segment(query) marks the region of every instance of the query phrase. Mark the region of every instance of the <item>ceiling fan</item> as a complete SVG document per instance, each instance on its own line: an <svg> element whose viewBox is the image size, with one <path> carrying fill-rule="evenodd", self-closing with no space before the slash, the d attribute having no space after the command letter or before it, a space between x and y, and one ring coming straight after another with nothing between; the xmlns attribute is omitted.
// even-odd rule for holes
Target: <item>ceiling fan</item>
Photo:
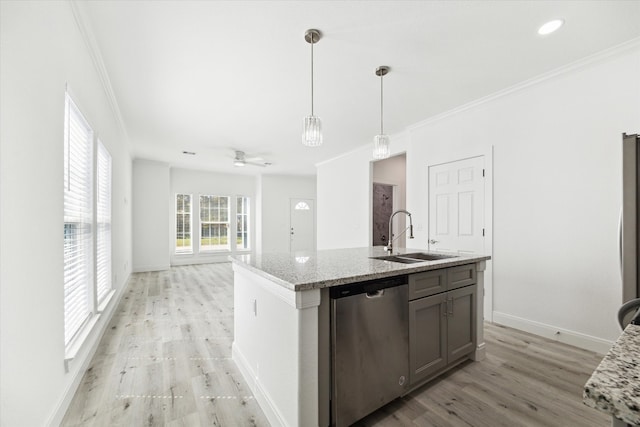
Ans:
<svg viewBox="0 0 640 427"><path fill-rule="evenodd" d="M245 156L245 152L239 150L235 150L235 156L233 164L237 167L243 167L247 165L262 167L266 167L272 164L268 162L265 162L263 158L258 157L254 157L248 158Z"/></svg>

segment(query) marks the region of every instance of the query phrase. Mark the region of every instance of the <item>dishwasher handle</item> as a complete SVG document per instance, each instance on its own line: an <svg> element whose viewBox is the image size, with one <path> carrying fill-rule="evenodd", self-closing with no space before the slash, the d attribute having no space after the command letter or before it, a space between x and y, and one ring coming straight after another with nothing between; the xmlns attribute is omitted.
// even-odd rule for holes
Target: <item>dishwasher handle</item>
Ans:
<svg viewBox="0 0 640 427"><path fill-rule="evenodd" d="M402 275L400 276L394 276L386 278L372 280L336 286L330 288L330 299L336 299L343 298L361 294L366 294L366 298L379 298L383 296L384 292L380 293L379 291L386 289L408 284L408 275Z"/></svg>
<svg viewBox="0 0 640 427"><path fill-rule="evenodd" d="M380 298L384 296L385 291L384 289L380 289L372 292L366 292L366 298L371 299L375 299Z"/></svg>

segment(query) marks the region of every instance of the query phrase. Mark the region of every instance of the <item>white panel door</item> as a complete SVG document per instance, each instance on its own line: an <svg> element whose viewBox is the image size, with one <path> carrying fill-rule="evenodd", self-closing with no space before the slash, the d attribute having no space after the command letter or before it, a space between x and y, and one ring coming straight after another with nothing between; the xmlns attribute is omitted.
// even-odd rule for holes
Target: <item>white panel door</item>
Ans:
<svg viewBox="0 0 640 427"><path fill-rule="evenodd" d="M315 238L315 212L313 199L302 199L292 198L290 201L290 248L291 252L302 251L316 251Z"/></svg>
<svg viewBox="0 0 640 427"><path fill-rule="evenodd" d="M480 156L429 167L429 250L465 253L484 253L484 157Z"/></svg>

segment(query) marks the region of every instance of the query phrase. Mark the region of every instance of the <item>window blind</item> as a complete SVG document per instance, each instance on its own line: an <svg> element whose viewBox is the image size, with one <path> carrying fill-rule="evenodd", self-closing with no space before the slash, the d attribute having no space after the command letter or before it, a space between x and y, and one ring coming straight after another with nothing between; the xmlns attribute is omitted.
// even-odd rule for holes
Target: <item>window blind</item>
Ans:
<svg viewBox="0 0 640 427"><path fill-rule="evenodd" d="M97 228L96 237L97 241L96 248L96 283L97 301L99 305L108 294L112 288L111 271L111 215L112 170L111 155L101 141L98 141L97 152L96 195L97 199L96 204L96 214Z"/></svg>
<svg viewBox="0 0 640 427"><path fill-rule="evenodd" d="M91 315L91 291L93 287L93 244L92 235L93 213L92 207L93 131L69 96L67 94L65 103L64 192L64 307L65 345L69 344Z"/></svg>

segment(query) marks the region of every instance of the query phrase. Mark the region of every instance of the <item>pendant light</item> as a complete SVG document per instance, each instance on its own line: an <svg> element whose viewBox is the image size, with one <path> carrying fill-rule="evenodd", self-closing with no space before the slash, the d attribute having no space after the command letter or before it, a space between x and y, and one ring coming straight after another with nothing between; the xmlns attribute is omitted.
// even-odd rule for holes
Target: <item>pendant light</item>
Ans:
<svg viewBox="0 0 640 427"><path fill-rule="evenodd" d="M313 93L313 45L319 41L321 37L321 33L315 29L310 29L305 32L305 39L311 46L311 115L305 117L302 138L303 145L314 147L322 145L323 140L322 135L321 122L320 118L314 115L313 100L314 102Z"/></svg>
<svg viewBox="0 0 640 427"><path fill-rule="evenodd" d="M388 135L384 134L383 129L383 76L387 74L391 69L387 66L380 66L376 69L375 74L380 77L380 133L374 137L374 144L373 155L374 159L384 159L390 157L390 140Z"/></svg>

